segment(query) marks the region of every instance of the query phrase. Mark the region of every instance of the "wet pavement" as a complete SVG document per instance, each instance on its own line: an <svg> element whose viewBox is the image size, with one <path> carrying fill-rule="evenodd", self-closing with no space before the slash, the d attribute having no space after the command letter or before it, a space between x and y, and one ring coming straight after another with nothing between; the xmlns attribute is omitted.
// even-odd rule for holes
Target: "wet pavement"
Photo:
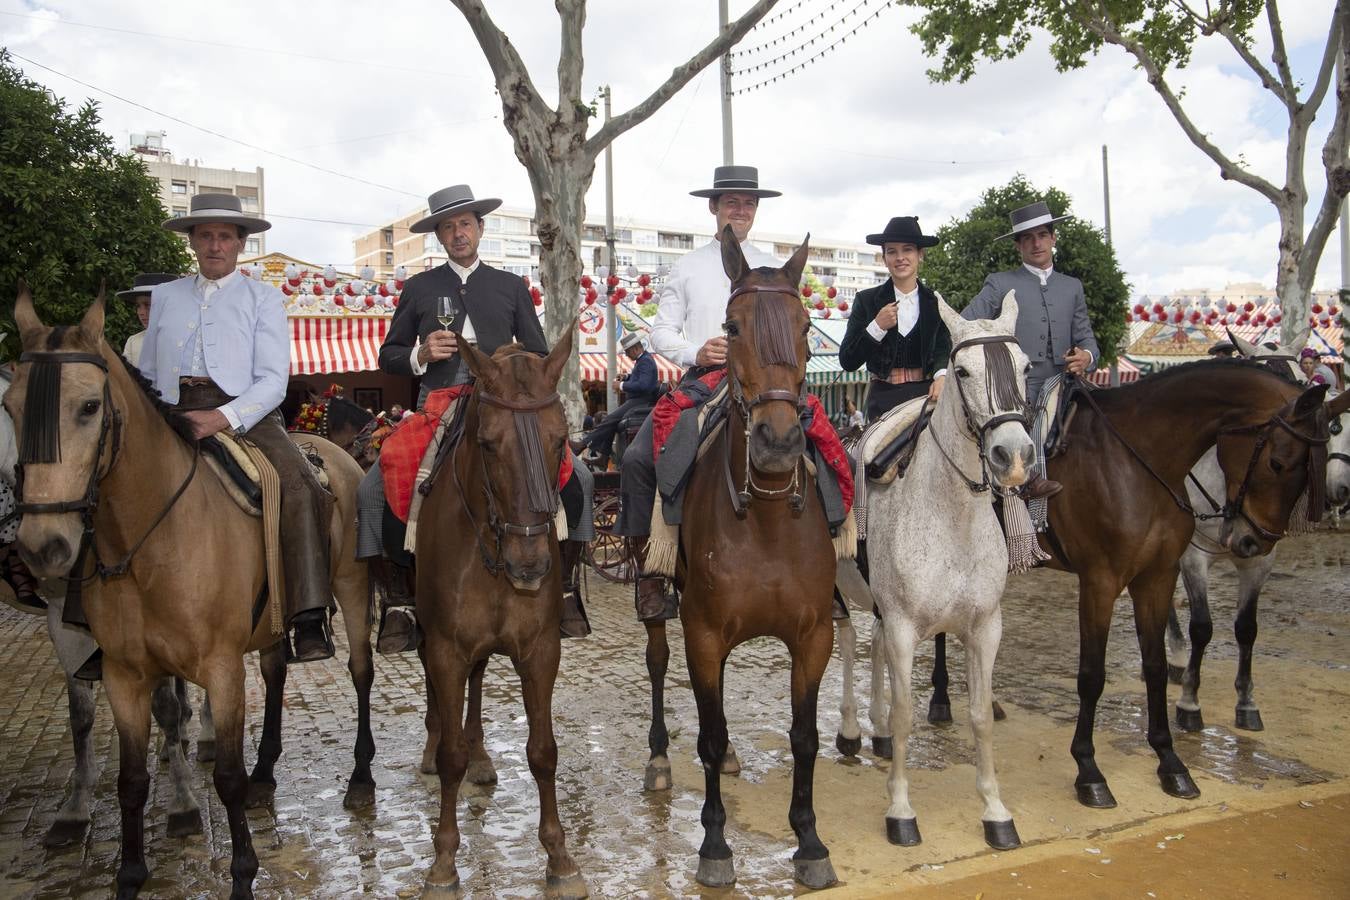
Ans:
<svg viewBox="0 0 1350 900"><path fill-rule="evenodd" d="M911 793L926 843L906 850L885 843L886 763L864 750L858 761L843 760L832 744L839 722L840 666L832 661L821 693L821 754L816 774L817 821L841 881L837 895L870 896L912 886L951 884L957 897L1010 884L1005 870L1181 823L1220 822L1241 813L1257 822L1301 800L1329 804L1315 828L1350 828L1350 697L1350 533L1325 532L1285 543L1262 600L1254 676L1267 731L1255 734L1232 728L1236 650L1231 631L1235 578L1220 564L1210 585L1215 627L1201 690L1206 729L1173 737L1203 792L1199 801L1176 800L1160 792L1144 733L1143 693L1129 604L1117 605L1108 658L1110 676L1098 719L1099 761L1121 806L1114 810L1086 810L1073 800L1074 765L1067 751L1077 707L1076 581L1042 570L1010 581L994 688L1010 717L994 731L1003 799L1013 812L1025 847L1007 854L988 850L981 836L960 644L950 647L954 727L917 726L910 749ZM744 771L723 781L739 881L731 891L705 891L694 882L703 781L696 757L697 723L678 628L671 628L672 668L667 698L675 788L666 795L643 794L648 699L642 630L633 617L630 590L590 577L588 609L596 634L566 642L554 705L559 750L558 797L569 846L595 896L782 896L795 893L790 858L795 845L786 818L791 776L787 656L781 645L762 639L737 649L727 666L728 727ZM354 738L355 702L340 648L338 659L290 670L275 804L248 814L261 865L255 888L263 897L417 896L431 858L431 829L439 812L436 778L418 773L424 735L422 675L415 656L379 657L373 696L377 801L369 813L349 813L341 807ZM0 607L0 868L0 897L108 897L118 855L115 734L101 692L93 740L101 768L94 794L92 827L83 844L47 851L40 842L67 790L72 759L64 686L41 620ZM544 856L536 838L538 802L524 753L526 723L508 660L491 663L486 684L487 743L500 779L494 787L465 786L461 795L460 877L472 896L515 897L542 894ZM208 766L192 760L207 833L179 840L166 834L169 785L152 758L152 793L147 817L148 897L222 897L228 894L229 836ZM1189 896L1205 864L1225 867L1223 828L1213 828L1214 853L1197 857L1158 896ZM1264 846L1273 873L1298 864L1298 818L1292 823ZM1146 896L1126 866L1089 872L1102 895ZM856 678L865 738L870 616L855 613L861 658ZM261 726L262 680L250 666L247 759L252 762ZM931 670L931 643L921 651L915 682ZM926 685L915 704L921 719L928 700Z"/></svg>

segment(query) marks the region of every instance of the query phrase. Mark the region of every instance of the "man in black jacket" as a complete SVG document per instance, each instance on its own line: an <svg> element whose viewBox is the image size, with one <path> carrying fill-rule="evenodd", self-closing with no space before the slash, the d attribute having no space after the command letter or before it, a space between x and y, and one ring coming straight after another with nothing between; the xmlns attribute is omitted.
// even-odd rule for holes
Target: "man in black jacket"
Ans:
<svg viewBox="0 0 1350 900"><path fill-rule="evenodd" d="M870 378L866 413L869 423L903 402L926 395L934 404L942 390L952 344L949 332L938 312L936 294L917 279L926 248L937 245L937 238L923 234L916 217L894 217L881 233L866 236L867 243L883 247L883 259L892 277L886 283L858 292L839 354L840 365L850 372L866 366Z"/></svg>
<svg viewBox="0 0 1350 900"><path fill-rule="evenodd" d="M626 418L642 410L648 413L660 395L660 383L657 367L653 356L645 348L639 335L631 332L624 335L621 342L623 351L634 364L628 377L619 381L619 387L625 395L625 401L599 425L592 430L581 443L597 455L597 467L602 470L606 468L613 451L613 442L618 429Z"/></svg>

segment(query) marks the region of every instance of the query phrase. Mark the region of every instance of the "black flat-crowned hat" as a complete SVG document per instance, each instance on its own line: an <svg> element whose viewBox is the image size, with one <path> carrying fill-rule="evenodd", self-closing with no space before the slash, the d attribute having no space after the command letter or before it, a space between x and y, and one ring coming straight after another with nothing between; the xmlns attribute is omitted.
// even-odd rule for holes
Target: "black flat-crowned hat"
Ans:
<svg viewBox="0 0 1350 900"><path fill-rule="evenodd" d="M454 214L467 211L481 217L494 210L502 204L502 200L495 198L475 199L470 186L466 184L458 184L439 190L428 197L428 215L411 225L409 231L416 233L426 233L434 231L439 222Z"/></svg>
<svg viewBox="0 0 1350 900"><path fill-rule="evenodd" d="M132 301L141 296L149 296L154 286L176 280L182 276L166 273L140 273L135 276L132 288L116 292L116 297Z"/></svg>
<svg viewBox="0 0 1350 900"><path fill-rule="evenodd" d="M917 218L912 216L892 217L881 233L867 235L866 242L873 245L882 246L887 243L909 243L921 248L933 247L940 242L937 237L923 234Z"/></svg>
<svg viewBox="0 0 1350 900"><path fill-rule="evenodd" d="M240 198L234 194L212 193L200 193L191 197L189 214L168 219L161 226L168 230L187 233L194 225L211 224L231 224L242 226L250 235L271 229L271 223L261 218L244 214Z"/></svg>
<svg viewBox="0 0 1350 900"><path fill-rule="evenodd" d="M1008 237L1015 237L1024 232L1041 226L1048 225L1070 218L1069 215L1053 216L1046 202L1039 201L1013 210L1010 214L1011 232L997 236L996 240Z"/></svg>
<svg viewBox="0 0 1350 900"><path fill-rule="evenodd" d="M759 188L757 168L752 166L727 165L716 167L713 180L713 187L689 192L693 197L714 198L725 193L745 193L761 198L781 197L780 191Z"/></svg>

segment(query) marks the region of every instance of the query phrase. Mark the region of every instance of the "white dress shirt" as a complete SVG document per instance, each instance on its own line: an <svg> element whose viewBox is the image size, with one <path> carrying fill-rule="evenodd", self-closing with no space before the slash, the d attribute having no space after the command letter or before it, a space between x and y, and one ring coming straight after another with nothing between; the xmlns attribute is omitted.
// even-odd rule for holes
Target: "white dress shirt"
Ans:
<svg viewBox="0 0 1350 900"><path fill-rule="evenodd" d="M722 336L731 285L723 266L720 241L715 240L683 256L676 262L658 295L658 311L649 336L652 350L686 368L695 365L698 352L709 339ZM740 244L749 266L779 268L783 263L746 240Z"/></svg>
<svg viewBox="0 0 1350 900"><path fill-rule="evenodd" d="M919 304L919 288L916 282L915 289L907 293L901 291L898 287L894 288L896 300L897 323L895 327L900 335L908 336L917 326L920 313ZM886 331L874 319L867 327L867 334L879 343L884 339ZM934 372L934 380L945 376L948 370L944 368Z"/></svg>
<svg viewBox="0 0 1350 900"><path fill-rule="evenodd" d="M425 374L428 363L421 362L419 358L420 338L414 341L409 359L409 365L415 377ZM467 268L459 265L452 260L447 260L446 265L460 278L461 284L466 284L470 274L480 266L481 258L475 258L474 262ZM471 320L467 313L461 334L468 342L476 344L476 337Z"/></svg>
<svg viewBox="0 0 1350 900"><path fill-rule="evenodd" d="M131 335L126 340L122 353L123 357L138 367L145 333L145 330Z"/></svg>

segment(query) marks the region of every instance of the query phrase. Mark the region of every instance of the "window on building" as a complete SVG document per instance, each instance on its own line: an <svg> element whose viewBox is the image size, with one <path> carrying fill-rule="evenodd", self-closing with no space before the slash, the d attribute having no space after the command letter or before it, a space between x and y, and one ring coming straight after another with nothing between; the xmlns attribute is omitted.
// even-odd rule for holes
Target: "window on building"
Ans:
<svg viewBox="0 0 1350 900"><path fill-rule="evenodd" d="M433 254L440 252L442 248L437 236L433 233L429 233L424 236L423 241L423 252Z"/></svg>
<svg viewBox="0 0 1350 900"><path fill-rule="evenodd" d="M504 231L503 220L501 216L487 216L485 219L485 231L496 233L500 233Z"/></svg>
<svg viewBox="0 0 1350 900"><path fill-rule="evenodd" d="M693 236L686 233L668 233L660 232L658 235L658 246L669 249L689 250L693 250Z"/></svg>
<svg viewBox="0 0 1350 900"><path fill-rule="evenodd" d="M184 181L175 181L177 180L171 182L171 192L176 195L186 195L187 191L187 183Z"/></svg>
<svg viewBox="0 0 1350 900"><path fill-rule="evenodd" d="M530 258L530 243L522 241L504 241L504 255L508 257L519 257Z"/></svg>
<svg viewBox="0 0 1350 900"><path fill-rule="evenodd" d="M246 242L245 251L248 256L258 256L261 252L261 243L259 238L249 238Z"/></svg>
<svg viewBox="0 0 1350 900"><path fill-rule="evenodd" d="M172 207L171 214L173 218L181 217L187 215L188 210L184 207Z"/></svg>
<svg viewBox="0 0 1350 900"><path fill-rule="evenodd" d="M498 257L502 256L503 250L503 242L498 239L485 239L480 242L479 249L479 255L489 257Z"/></svg>
<svg viewBox="0 0 1350 900"><path fill-rule="evenodd" d="M203 185L199 185L198 193L207 193L232 194L235 192L228 187L219 187Z"/></svg>
<svg viewBox="0 0 1350 900"><path fill-rule="evenodd" d="M238 185L235 189L235 193L240 199L243 210L250 212L256 212L259 208L259 202L258 189L252 186Z"/></svg>
<svg viewBox="0 0 1350 900"><path fill-rule="evenodd" d="M508 216L503 216L503 232L508 234L525 235L532 233L532 221L528 217Z"/></svg>
<svg viewBox="0 0 1350 900"><path fill-rule="evenodd" d="M647 247L655 247L657 244L657 236L655 232L649 231L635 231L632 242L638 246Z"/></svg>
<svg viewBox="0 0 1350 900"><path fill-rule="evenodd" d="M393 228L382 229L381 236L383 246L388 247L393 247Z"/></svg>
<svg viewBox="0 0 1350 900"><path fill-rule="evenodd" d="M583 240L601 241L605 241L605 231L603 226L593 225L584 225L582 234Z"/></svg>
<svg viewBox="0 0 1350 900"><path fill-rule="evenodd" d="M507 264L502 267L504 271L520 276L525 276L532 275L533 267L529 265L525 265Z"/></svg>
<svg viewBox="0 0 1350 900"><path fill-rule="evenodd" d="M616 266L619 268L625 268L632 265L635 265L633 254L629 253L616 252L615 256L616 262Z"/></svg>

